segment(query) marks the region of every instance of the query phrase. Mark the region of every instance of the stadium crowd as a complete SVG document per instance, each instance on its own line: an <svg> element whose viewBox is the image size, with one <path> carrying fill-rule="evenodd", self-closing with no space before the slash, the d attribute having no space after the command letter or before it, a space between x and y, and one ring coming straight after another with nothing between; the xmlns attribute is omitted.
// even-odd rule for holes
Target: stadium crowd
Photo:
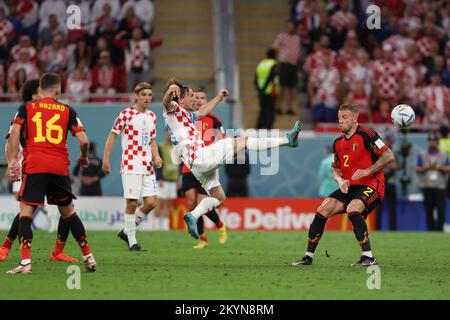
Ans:
<svg viewBox="0 0 450 320"><path fill-rule="evenodd" d="M122 93L129 92L139 81L151 81L152 57L151 50L162 44L162 39L153 39L153 26L154 6L152 0L97 0L93 1L83 0L45 0L41 1L21 0L0 0L0 93L3 101L17 100L18 91L25 80L37 78L45 71L57 72L64 80L64 92L71 101L78 102L92 101L97 102L115 101ZM72 4L80 6L81 28L67 28L66 20L72 13L66 13L67 8Z"/></svg>
<svg viewBox="0 0 450 320"><path fill-rule="evenodd" d="M286 32L278 35L273 44L274 49L278 49L278 63L295 65L300 79L298 86L307 95L307 104L310 108L315 122L336 122L336 108L342 103L351 101L360 107L360 122L383 123L390 123L390 112L395 105L401 103L409 104L415 109L417 117L416 124L422 124L427 127L437 127L449 124L450 94L450 1L446 0L437 1L399 0L360 1L336 0L329 1L300 0L291 2L292 9ZM380 7L380 29L368 29L366 9L371 3ZM284 113L283 104L287 104L289 109L287 113L291 113L294 100L281 91L280 100L291 99L291 101L277 103L277 113ZM280 73L280 77L287 76Z"/></svg>

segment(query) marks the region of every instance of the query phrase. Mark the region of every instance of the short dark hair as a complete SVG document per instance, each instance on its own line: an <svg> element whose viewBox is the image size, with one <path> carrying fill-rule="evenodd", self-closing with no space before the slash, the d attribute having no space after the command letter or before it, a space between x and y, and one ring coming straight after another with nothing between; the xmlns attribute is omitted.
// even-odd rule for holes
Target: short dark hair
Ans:
<svg viewBox="0 0 450 320"><path fill-rule="evenodd" d="M138 93L143 90L148 89L152 90L152 88L151 84L150 84L146 82L142 82L138 84L137 84L134 90L135 95L136 94L140 94Z"/></svg>
<svg viewBox="0 0 450 320"><path fill-rule="evenodd" d="M174 84L178 86L180 90L180 98L182 98L189 92L190 88L191 87L184 86L175 78L171 78L168 82L168 83L164 92L167 92L170 86Z"/></svg>
<svg viewBox="0 0 450 320"><path fill-rule="evenodd" d="M42 75L39 81L39 85L41 89L42 90L46 90L54 87L58 85L61 85L61 79L59 75L55 73L49 72L47 72Z"/></svg>
<svg viewBox="0 0 450 320"><path fill-rule="evenodd" d="M266 57L270 59L276 59L277 51L273 48L269 48L266 52Z"/></svg>
<svg viewBox="0 0 450 320"><path fill-rule="evenodd" d="M20 90L20 95L22 99L23 102L28 102L33 100L33 95L36 95L38 91L39 85L39 79L29 79L24 82Z"/></svg>
<svg viewBox="0 0 450 320"><path fill-rule="evenodd" d="M354 105L349 103L347 103L339 106L338 111L347 111L347 110L352 112L353 113L359 113L359 109Z"/></svg>

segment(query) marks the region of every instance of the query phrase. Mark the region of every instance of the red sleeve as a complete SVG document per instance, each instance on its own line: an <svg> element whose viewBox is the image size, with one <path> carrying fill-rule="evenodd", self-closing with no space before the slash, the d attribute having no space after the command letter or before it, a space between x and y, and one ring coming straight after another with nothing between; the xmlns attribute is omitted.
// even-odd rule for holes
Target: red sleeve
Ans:
<svg viewBox="0 0 450 320"><path fill-rule="evenodd" d="M69 120L68 124L69 130L70 130L72 135L75 136L77 133L85 131L85 130L76 112L71 107L69 110Z"/></svg>
<svg viewBox="0 0 450 320"><path fill-rule="evenodd" d="M333 150L334 158L332 163L332 167L336 169L339 169L340 167L340 163L339 159L337 155L336 148L336 140L333 145Z"/></svg>
<svg viewBox="0 0 450 320"><path fill-rule="evenodd" d="M21 127L25 124L27 117L27 115L26 104L22 104L19 108L12 122L12 124L17 124L21 126Z"/></svg>

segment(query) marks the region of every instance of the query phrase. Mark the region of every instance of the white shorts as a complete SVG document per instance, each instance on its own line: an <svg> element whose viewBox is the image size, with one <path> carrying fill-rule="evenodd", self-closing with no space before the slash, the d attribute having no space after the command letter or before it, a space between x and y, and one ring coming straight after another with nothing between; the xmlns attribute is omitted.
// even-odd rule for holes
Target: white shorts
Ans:
<svg viewBox="0 0 450 320"><path fill-rule="evenodd" d="M143 198L157 195L157 186L156 179L155 175L134 174L130 174L122 173L122 181L125 199L134 199L138 200L141 196Z"/></svg>
<svg viewBox="0 0 450 320"><path fill-rule="evenodd" d="M232 163L234 155L233 152L233 139L229 138L226 138L206 147L200 149L195 160L192 162L191 171L205 190L209 193L209 190L220 185L218 167L223 164L228 163Z"/></svg>
<svg viewBox="0 0 450 320"><path fill-rule="evenodd" d="M176 199L177 197L177 182L169 181L159 181L158 196L159 199L167 200Z"/></svg>

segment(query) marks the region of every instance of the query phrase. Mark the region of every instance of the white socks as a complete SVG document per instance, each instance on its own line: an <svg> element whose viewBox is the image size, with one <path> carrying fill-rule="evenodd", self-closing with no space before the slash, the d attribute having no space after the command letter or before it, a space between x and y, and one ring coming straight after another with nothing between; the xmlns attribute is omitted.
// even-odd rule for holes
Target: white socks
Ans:
<svg viewBox="0 0 450 320"><path fill-rule="evenodd" d="M127 233L129 245L131 248L133 245L137 243L136 236L136 226L135 215L133 214L129 214L125 213L124 215L125 225L124 231L126 235Z"/></svg>
<svg viewBox="0 0 450 320"><path fill-rule="evenodd" d="M31 263L31 259L22 259L20 263L23 267L24 266L27 265Z"/></svg>
<svg viewBox="0 0 450 320"><path fill-rule="evenodd" d="M142 221L144 220L147 215L144 213L138 208L137 208L135 212L135 222L136 226L139 226Z"/></svg>
<svg viewBox="0 0 450 320"><path fill-rule="evenodd" d="M310 257L311 258L312 258L314 257L314 253L308 252L307 251L305 255Z"/></svg>
<svg viewBox="0 0 450 320"><path fill-rule="evenodd" d="M287 137L264 138L256 138L248 137L246 146L248 150L262 151L278 147L284 145L288 145L289 143Z"/></svg>
<svg viewBox="0 0 450 320"><path fill-rule="evenodd" d="M373 258L373 256L372 251L364 251L363 250L362 255L372 258Z"/></svg>
<svg viewBox="0 0 450 320"><path fill-rule="evenodd" d="M191 213L197 219L201 216L205 214L214 208L218 207L221 203L215 198L211 197L207 197L202 200L201 201Z"/></svg>

